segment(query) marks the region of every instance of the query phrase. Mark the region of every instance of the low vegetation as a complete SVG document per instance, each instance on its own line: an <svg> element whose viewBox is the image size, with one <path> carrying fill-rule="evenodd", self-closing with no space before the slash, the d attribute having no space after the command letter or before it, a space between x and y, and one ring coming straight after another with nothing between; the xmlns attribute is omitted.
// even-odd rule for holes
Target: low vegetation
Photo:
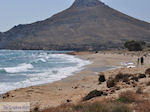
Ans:
<svg viewBox="0 0 150 112"><path fill-rule="evenodd" d="M102 96L103 94L103 92L102 91L94 90L92 91L88 94L88 95L83 98L83 101L86 101L91 99L95 97Z"/></svg>
<svg viewBox="0 0 150 112"><path fill-rule="evenodd" d="M124 104L117 104L119 103L112 104L111 102L109 103L104 104L106 103L94 102L92 103L87 103L75 105L63 105L56 108L53 108L42 111L43 112L131 112L131 109L127 106Z"/></svg>
<svg viewBox="0 0 150 112"><path fill-rule="evenodd" d="M115 86L115 80L111 78L108 80L107 80L106 84L107 82L107 87L110 88Z"/></svg>
<svg viewBox="0 0 150 112"><path fill-rule="evenodd" d="M150 68L148 68L147 70L146 68L145 74L149 76L150 78Z"/></svg>
<svg viewBox="0 0 150 112"><path fill-rule="evenodd" d="M128 74L118 73L115 77L115 81L119 82L120 81L127 82L125 83L129 82L129 79L130 75Z"/></svg>
<svg viewBox="0 0 150 112"><path fill-rule="evenodd" d="M133 108L137 111L135 112L150 112L150 101L146 100L147 101L142 101L135 104L137 105Z"/></svg>
<svg viewBox="0 0 150 112"><path fill-rule="evenodd" d="M137 41L131 40L133 41L129 41L125 42L124 47L128 49L130 51L142 51L143 49L146 45L147 44L143 41Z"/></svg>
<svg viewBox="0 0 150 112"><path fill-rule="evenodd" d="M99 80L98 78L99 84L101 84L101 83L106 81L105 76L102 72L100 75L99 73Z"/></svg>
<svg viewBox="0 0 150 112"><path fill-rule="evenodd" d="M120 94L118 99L116 101L124 103L132 103L136 101L137 97L138 96L134 93L130 91L125 91L127 92L124 92Z"/></svg>
<svg viewBox="0 0 150 112"><path fill-rule="evenodd" d="M90 92L84 97L80 103L76 105L69 103L64 104L60 106L54 108L50 108L46 110L40 111L43 112L134 112L132 111L139 112L150 112L150 101L148 98L147 94L145 93L144 92L142 87L137 85L140 81L140 80L149 76L150 72L150 68L145 71L145 74L140 74L142 73L136 74L131 74L119 73L112 77L110 77L107 79L106 79L104 74L102 73L100 73L98 80L99 84L106 81L106 84L107 88L106 92L105 90L99 91L101 90L94 90ZM106 99L103 97L101 102L96 102L94 101L99 101L94 99L103 96L109 96L119 90L122 89L121 84L131 87L137 87L132 91L130 90L119 93L119 96L115 98L110 98ZM150 86L150 82L145 82L146 87L147 86ZM36 112L37 108L36 109L35 107L34 112Z"/></svg>

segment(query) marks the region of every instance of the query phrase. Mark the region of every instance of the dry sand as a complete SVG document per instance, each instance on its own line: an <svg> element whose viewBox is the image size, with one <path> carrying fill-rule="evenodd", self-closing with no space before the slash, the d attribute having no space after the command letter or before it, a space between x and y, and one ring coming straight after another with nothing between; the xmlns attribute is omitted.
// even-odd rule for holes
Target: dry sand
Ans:
<svg viewBox="0 0 150 112"><path fill-rule="evenodd" d="M42 109L46 109L45 108L57 106L61 104L66 103L70 100L72 104L73 103L77 103L81 101L83 97L89 93L91 91L95 89L102 90L107 90L106 83L106 82L100 85L98 85L98 73L108 67L119 67L121 66L121 68L111 70L107 71L104 72L107 80L110 76L116 75L115 74L120 72L133 74L134 73L144 73L146 68L150 67L150 58L149 56L145 57L145 64L141 66L142 65L140 65L135 68L128 68L124 67L120 65L120 62L133 62L136 66L137 62L137 57L142 54L140 53L137 54L133 53L124 53L116 52L118 53L112 52L104 52L96 53L98 54L85 52L83 53L75 53L78 57L84 59L92 61L93 63L85 67L85 69L79 72L74 75L64 79L60 81L54 82L54 83L37 86L35 86L27 88L23 88L15 90L8 92L8 94L6 98L2 98L1 97L0 102L30 102L31 104L31 108L35 108L33 107L38 106ZM133 89L134 88L124 86L124 89L121 90L110 95L106 96L107 97L113 96L113 97L117 96L119 92L129 89ZM149 88L145 88L145 92L146 91L150 93L150 86ZM146 81L150 81L149 79L145 79L144 81L142 78L141 83Z"/></svg>

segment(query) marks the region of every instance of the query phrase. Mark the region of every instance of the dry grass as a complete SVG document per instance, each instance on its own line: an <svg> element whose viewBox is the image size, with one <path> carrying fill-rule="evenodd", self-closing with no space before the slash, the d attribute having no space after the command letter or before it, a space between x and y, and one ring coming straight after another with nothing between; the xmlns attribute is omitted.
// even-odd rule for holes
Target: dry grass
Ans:
<svg viewBox="0 0 150 112"><path fill-rule="evenodd" d="M127 92L122 92L117 100L119 102L126 103L130 103L137 102L139 99L140 98L139 95L131 91L125 91Z"/></svg>
<svg viewBox="0 0 150 112"><path fill-rule="evenodd" d="M65 104L62 105L55 108L51 108L41 111L42 112L75 112L72 107L73 107L73 105Z"/></svg>
<svg viewBox="0 0 150 112"><path fill-rule="evenodd" d="M131 111L136 110L136 112L150 112L150 101L144 99L146 98L142 97L145 94L138 94L130 91L126 91L126 92L121 93L118 99L114 101L115 100L110 100L106 99L102 102L91 102L93 101L87 102L83 102L79 104L75 105L71 104L65 104L55 108L51 108L46 110L41 111L44 112L133 112Z"/></svg>
<svg viewBox="0 0 150 112"><path fill-rule="evenodd" d="M120 104L116 103L112 104L111 102L107 103L103 104L105 103L96 102L93 102L89 103L84 103L76 105L64 105L54 108L48 109L41 112L131 112L131 110L124 104Z"/></svg>
<svg viewBox="0 0 150 112"><path fill-rule="evenodd" d="M138 90L136 91L136 93L130 91L127 91L120 94L119 98L116 100L122 103L127 104L127 105L134 104L132 105L132 109L137 111L136 112L150 112L150 100L147 100L148 98L147 95L145 95L143 92L141 92L141 89L138 88ZM137 92L137 91L140 91L140 92ZM139 94L140 93L140 94Z"/></svg>
<svg viewBox="0 0 150 112"><path fill-rule="evenodd" d="M150 112L150 101L142 101L138 103L137 103L135 107L134 107L136 111L137 112Z"/></svg>
<svg viewBox="0 0 150 112"><path fill-rule="evenodd" d="M136 91L137 94L143 94L143 88L142 87L138 87L138 89Z"/></svg>

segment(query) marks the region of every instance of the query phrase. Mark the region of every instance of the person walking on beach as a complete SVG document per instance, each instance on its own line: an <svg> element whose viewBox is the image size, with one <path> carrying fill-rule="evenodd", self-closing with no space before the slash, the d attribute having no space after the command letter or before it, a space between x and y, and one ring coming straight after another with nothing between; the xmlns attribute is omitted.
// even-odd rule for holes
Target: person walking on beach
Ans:
<svg viewBox="0 0 150 112"><path fill-rule="evenodd" d="M140 62L140 58L138 58L137 60L137 64L138 66Z"/></svg>
<svg viewBox="0 0 150 112"><path fill-rule="evenodd" d="M141 57L141 65L145 64L144 63L144 59L145 58Z"/></svg>

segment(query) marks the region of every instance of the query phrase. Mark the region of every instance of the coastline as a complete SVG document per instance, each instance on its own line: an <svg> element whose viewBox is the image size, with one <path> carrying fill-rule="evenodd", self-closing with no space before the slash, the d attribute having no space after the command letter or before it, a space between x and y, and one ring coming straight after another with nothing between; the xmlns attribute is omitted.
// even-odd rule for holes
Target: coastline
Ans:
<svg viewBox="0 0 150 112"><path fill-rule="evenodd" d="M103 71L99 69L102 67L105 67L120 66L120 62L131 62L136 63L137 55L130 55L124 56L124 54L116 53L96 53L98 54L86 52L88 53L83 53L75 55L77 56L77 57L85 60L89 60L93 62L92 64L85 66L85 69L73 75L59 81L54 82L49 84L45 84L37 86L32 86L28 88L23 88L11 91L8 92L9 96L0 100L0 102L30 102L31 104L31 109L39 105L40 109L43 109L51 107L55 107L67 102L67 100L71 100L71 103L77 103L81 101L81 99L91 91L95 89L106 89L106 86L103 84L99 86L98 83L98 73ZM149 62L147 61L144 66L142 66L134 68L129 68L127 72L127 68L118 68L104 71L105 75L106 73L106 78L113 75L118 72L122 71L123 72L139 73L143 73L144 71L148 66ZM94 67L97 70L95 71ZM149 60L149 58L146 59Z"/></svg>
<svg viewBox="0 0 150 112"><path fill-rule="evenodd" d="M21 63L17 63L17 59L15 65L6 67L1 67L0 69L1 75L0 88L0 94L3 94L9 91L10 91L21 88L28 88L26 87L41 85L55 82L65 78L77 72L81 71L84 67L86 65L90 64L90 62L86 60L83 60L74 56L68 55L69 51L57 51L59 52L50 51L44 52L46 51L29 51L33 53L34 56L36 52L38 54L35 56L28 57L29 61L27 60ZM18 52L21 54L22 52L26 53L23 55L27 55L28 51L27 52L25 51L10 51L13 55L14 54ZM25 60L27 58L22 58L22 56L18 58L21 60ZM13 74L12 77L6 77L10 75ZM11 56L13 57L7 57L13 59L14 55ZM15 62L10 61L10 64L12 64ZM3 53L10 52L6 50ZM8 83L7 84L7 80L9 81L10 80L10 83ZM16 77L16 82L13 80L15 80L14 77ZM6 64L4 63L7 62L7 58L6 61L2 64ZM2 83L4 79L6 82ZM3 75L3 71L4 73L4 77L2 77ZM42 64L43 66L43 67L41 66ZM57 67L58 64L58 69ZM30 72L31 70L31 74ZM18 81L17 79L18 77Z"/></svg>

